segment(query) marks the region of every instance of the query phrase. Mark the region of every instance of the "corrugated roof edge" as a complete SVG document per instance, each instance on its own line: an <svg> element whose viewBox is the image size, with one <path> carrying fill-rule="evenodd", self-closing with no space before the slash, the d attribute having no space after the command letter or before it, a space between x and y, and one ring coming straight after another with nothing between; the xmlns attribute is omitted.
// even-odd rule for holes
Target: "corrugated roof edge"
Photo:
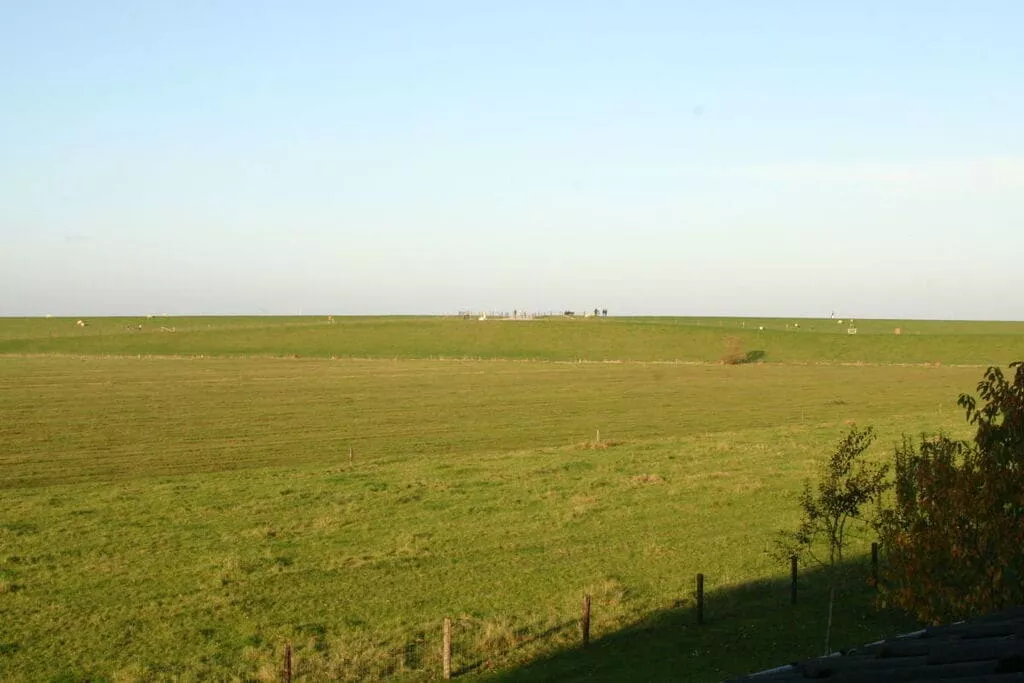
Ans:
<svg viewBox="0 0 1024 683"><path fill-rule="evenodd" d="M736 681L791 681L836 675L857 678L867 675L873 680L904 680L911 671L903 667L899 675L871 663L880 657L894 665L921 669L911 677L919 678L926 675L978 678L974 674L994 674L998 680L1024 680L1024 606L1015 606L996 612L949 624L921 629L819 657L795 662L729 680ZM957 646L957 642L997 641L996 646L983 650L984 657L979 658L978 648ZM895 650L896 643L920 642L922 647L900 647ZM934 648L945 651L944 657L929 651ZM955 652L964 651L955 655L949 652L950 645Z"/></svg>

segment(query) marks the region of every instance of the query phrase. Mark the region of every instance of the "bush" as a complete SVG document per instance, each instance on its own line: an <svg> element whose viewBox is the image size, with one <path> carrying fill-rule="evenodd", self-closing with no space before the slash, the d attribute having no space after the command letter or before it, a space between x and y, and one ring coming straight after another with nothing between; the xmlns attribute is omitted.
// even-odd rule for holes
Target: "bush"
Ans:
<svg viewBox="0 0 1024 683"><path fill-rule="evenodd" d="M1024 603L1024 447L1024 362L1009 365L1015 371L1013 382L1008 381L999 368L989 368L977 388L982 405L973 396L961 395L958 404L965 409L967 420L978 429L973 441L953 440L944 435L922 439L917 445L908 439L895 452L895 500L890 508L881 510L877 526L887 556L881 584L884 600L930 623L958 619Z"/></svg>
<svg viewBox="0 0 1024 683"><path fill-rule="evenodd" d="M745 362L745 354L742 346L742 342L737 336L729 336L724 339L725 352L719 360L724 364L735 365Z"/></svg>
<svg viewBox="0 0 1024 683"><path fill-rule="evenodd" d="M870 427L862 430L852 427L834 451L822 464L822 470L816 487L807 482L799 499L802 520L794 532L783 532L777 542L775 553L780 560L793 556L806 558L822 567L828 577L830 586L829 611L825 637L825 654L829 654L833 611L840 576L838 570L848 544L851 527L858 523L863 523L863 509L881 496L888 486L886 481L888 466L869 463L864 460L864 455L876 436Z"/></svg>
<svg viewBox="0 0 1024 683"><path fill-rule="evenodd" d="M724 339L725 353L720 359L720 363L734 365L759 362L763 360L766 354L763 350L744 351L742 341L737 336L729 336Z"/></svg>

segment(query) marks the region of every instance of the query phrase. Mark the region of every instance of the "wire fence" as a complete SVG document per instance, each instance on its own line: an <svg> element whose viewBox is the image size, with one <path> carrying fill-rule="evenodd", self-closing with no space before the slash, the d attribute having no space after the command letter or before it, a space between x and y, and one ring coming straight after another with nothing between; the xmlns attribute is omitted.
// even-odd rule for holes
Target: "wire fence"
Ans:
<svg viewBox="0 0 1024 683"><path fill-rule="evenodd" d="M623 613L612 614L615 610L610 602L586 593L578 603L578 611L574 616L561 610L541 620L519 621L508 619L486 619L471 615L454 615L409 632L400 643L365 643L346 652L334 652L325 658L326 644L314 637L301 644L289 643L277 650L279 665L273 671L264 666L261 670L260 680L291 682L295 680L315 681L325 679L351 681L384 680L392 678L418 680L445 680L502 667L512 659L524 660L533 655L560 649L589 646L596 618L604 617L600 630L605 633L623 625ZM699 628L707 621L708 603L705 591L705 574L699 573L695 577L693 594L686 600L675 602L675 608L687 607L692 609L692 623ZM794 557L790 565L788 595L790 604L797 605L799 580L797 561ZM872 543L869 584L877 586L879 545ZM779 590L778 583L756 582L763 589ZM608 616L600 612L607 608Z"/></svg>

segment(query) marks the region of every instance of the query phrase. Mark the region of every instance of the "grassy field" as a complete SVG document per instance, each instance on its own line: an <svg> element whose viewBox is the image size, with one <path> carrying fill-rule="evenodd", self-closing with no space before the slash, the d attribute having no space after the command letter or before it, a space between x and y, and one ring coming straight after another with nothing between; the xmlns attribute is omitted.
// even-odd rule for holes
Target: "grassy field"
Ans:
<svg viewBox="0 0 1024 683"><path fill-rule="evenodd" d="M1024 322L856 321L857 335L848 334L849 321L785 319L607 318L544 319L535 321L465 320L454 318L338 318L332 325L326 317L264 318L112 318L89 320L87 327L79 328L73 319L5 319L0 326L0 354L61 353L99 355L140 355L289 356L328 358L445 358L656 361L716 362L724 355L727 337L735 337L747 351L763 351L767 362L838 362L980 364L1005 363L1024 356Z"/></svg>
<svg viewBox="0 0 1024 683"><path fill-rule="evenodd" d="M820 579L807 577L807 600L791 610L785 588L769 584L786 572L765 554L775 531L794 523L796 490L850 424L874 425L881 435L873 454L882 458L902 433L942 430L967 434L955 397L973 388L984 365L1024 357L1024 324L857 321L857 336L831 321L636 319L512 322L447 319L174 318L93 320L83 329L66 319L0 320L0 680L276 680L283 643L295 644L298 679L438 679L440 622L445 615L455 619L457 671L467 677L520 680L679 678L709 681L818 653L822 619ZM855 644L907 624L866 608L868 598L855 581L839 618L836 643ZM583 593L594 595L595 648L578 653L575 620ZM700 630L689 619L694 573L708 576L710 622ZM731 366L717 364L730 336L765 354L766 363Z"/></svg>

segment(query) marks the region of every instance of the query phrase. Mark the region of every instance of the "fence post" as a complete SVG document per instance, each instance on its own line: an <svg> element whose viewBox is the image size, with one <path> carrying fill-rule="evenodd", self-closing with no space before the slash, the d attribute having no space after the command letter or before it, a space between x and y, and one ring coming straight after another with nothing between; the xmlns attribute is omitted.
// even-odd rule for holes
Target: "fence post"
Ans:
<svg viewBox="0 0 1024 683"><path fill-rule="evenodd" d="M581 623L582 631L582 639L583 647L589 646L590 632L591 600L591 595L584 595Z"/></svg>
<svg viewBox="0 0 1024 683"><path fill-rule="evenodd" d="M791 557L791 603L793 605L797 604L798 578L798 560L796 554Z"/></svg>
<svg viewBox="0 0 1024 683"><path fill-rule="evenodd" d="M696 575L697 605L697 624L703 624L704 620L704 576L701 572Z"/></svg>
<svg viewBox="0 0 1024 683"><path fill-rule="evenodd" d="M443 679L448 681L451 677L452 661L452 639L451 618L445 617L443 627L443 644L442 655Z"/></svg>
<svg viewBox="0 0 1024 683"><path fill-rule="evenodd" d="M292 649L290 643L285 645L284 660L283 679L284 683L292 683Z"/></svg>
<svg viewBox="0 0 1024 683"><path fill-rule="evenodd" d="M871 551L872 575L872 583L876 588L878 585L878 554L879 546L877 542L872 542Z"/></svg>

